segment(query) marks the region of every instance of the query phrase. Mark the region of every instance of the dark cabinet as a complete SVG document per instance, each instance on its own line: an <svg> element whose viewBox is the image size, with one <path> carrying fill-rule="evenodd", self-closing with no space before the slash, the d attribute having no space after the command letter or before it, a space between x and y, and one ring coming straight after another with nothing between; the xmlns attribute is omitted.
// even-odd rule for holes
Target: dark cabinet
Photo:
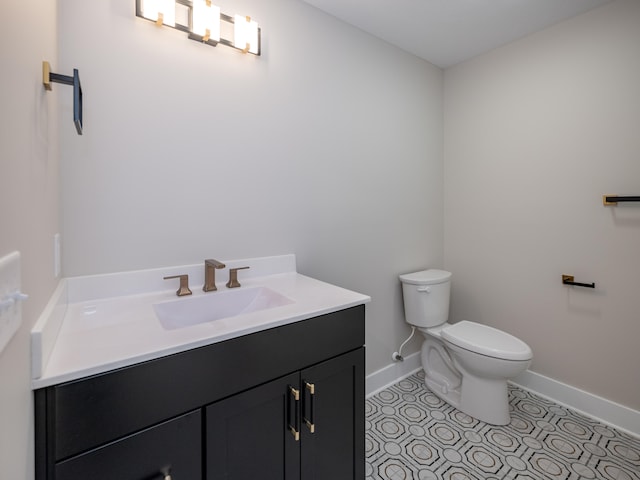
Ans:
<svg viewBox="0 0 640 480"><path fill-rule="evenodd" d="M93 450L56 464L55 469L55 479L62 480L89 479L94 480L135 479L161 480L165 478L186 479L195 479L202 478L201 467L201 418L200 411L195 411L168 421Z"/></svg>
<svg viewBox="0 0 640 480"><path fill-rule="evenodd" d="M211 480L258 479L269 480L287 480L299 479L299 446L286 427L289 415L288 406L289 386L297 383L298 374L292 374L213 404L206 408L206 462L207 466L206 479Z"/></svg>
<svg viewBox="0 0 640 480"><path fill-rule="evenodd" d="M364 479L364 347L358 350L310 367L301 372L302 407L301 448L301 477L305 480L343 480Z"/></svg>
<svg viewBox="0 0 640 480"><path fill-rule="evenodd" d="M263 480L351 480L364 478L364 405L361 400L364 396L364 348L360 349L275 380L240 394L208 406L206 410L206 450L207 480L241 480L259 478Z"/></svg>
<svg viewBox="0 0 640 480"><path fill-rule="evenodd" d="M36 480L84 480L88 479L161 480L170 474L172 480L242 480L247 479L360 480L364 477L364 310L362 305L74 381L35 390Z"/></svg>

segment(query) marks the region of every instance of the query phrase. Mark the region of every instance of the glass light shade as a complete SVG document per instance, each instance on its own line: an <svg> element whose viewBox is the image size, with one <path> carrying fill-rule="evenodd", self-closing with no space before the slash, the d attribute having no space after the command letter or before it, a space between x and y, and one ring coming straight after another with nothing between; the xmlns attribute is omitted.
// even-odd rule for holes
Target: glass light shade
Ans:
<svg viewBox="0 0 640 480"><path fill-rule="evenodd" d="M151 20L157 22L160 14L162 14L162 23L168 26L175 27L175 0L143 0L142 5L142 13L143 17Z"/></svg>
<svg viewBox="0 0 640 480"><path fill-rule="evenodd" d="M255 54L258 54L258 23L252 20L248 17L236 14L234 18L234 47L245 50L249 45L248 52Z"/></svg>
<svg viewBox="0 0 640 480"><path fill-rule="evenodd" d="M218 42L220 39L220 8L214 5L207 5L207 0L193 0L193 23L192 30L194 34L205 37L208 29L209 33L209 39Z"/></svg>

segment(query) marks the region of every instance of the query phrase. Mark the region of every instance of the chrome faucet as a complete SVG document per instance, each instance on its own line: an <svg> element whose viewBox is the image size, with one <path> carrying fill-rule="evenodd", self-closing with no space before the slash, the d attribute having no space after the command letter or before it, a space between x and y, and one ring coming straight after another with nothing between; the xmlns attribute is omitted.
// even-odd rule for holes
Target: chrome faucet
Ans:
<svg viewBox="0 0 640 480"><path fill-rule="evenodd" d="M213 259L206 259L205 262L205 279L203 287L203 291L206 292L218 290L215 283L215 270L225 268L225 264Z"/></svg>

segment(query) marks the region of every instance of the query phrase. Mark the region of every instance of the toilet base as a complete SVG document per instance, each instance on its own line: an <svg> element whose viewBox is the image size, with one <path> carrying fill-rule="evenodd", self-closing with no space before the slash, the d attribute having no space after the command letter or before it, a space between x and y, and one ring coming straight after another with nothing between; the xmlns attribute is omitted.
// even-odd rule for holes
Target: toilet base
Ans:
<svg viewBox="0 0 640 480"><path fill-rule="evenodd" d="M461 389L449 390L440 383L425 377L425 385L432 393L445 402L464 413L476 419L492 425L506 425L510 423L510 413L508 399L508 391L507 382L503 380L492 380L464 377Z"/></svg>
<svg viewBox="0 0 640 480"><path fill-rule="evenodd" d="M480 379L468 373L463 376L461 398L458 408L465 413L481 421L494 425L506 425L510 423L510 413L509 409L507 381L503 379Z"/></svg>
<svg viewBox="0 0 640 480"><path fill-rule="evenodd" d="M460 401L460 389L449 389L445 386L440 383L431 379L425 377L424 381L426 386L432 393L445 402L459 409Z"/></svg>

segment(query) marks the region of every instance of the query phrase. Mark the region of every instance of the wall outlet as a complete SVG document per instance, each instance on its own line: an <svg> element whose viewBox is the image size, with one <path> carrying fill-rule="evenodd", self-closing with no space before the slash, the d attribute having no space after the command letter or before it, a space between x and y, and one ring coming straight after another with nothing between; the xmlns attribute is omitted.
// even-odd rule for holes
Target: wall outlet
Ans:
<svg viewBox="0 0 640 480"><path fill-rule="evenodd" d="M61 273L61 250L60 233L55 234L53 239L54 257L54 277L56 278L60 277Z"/></svg>

